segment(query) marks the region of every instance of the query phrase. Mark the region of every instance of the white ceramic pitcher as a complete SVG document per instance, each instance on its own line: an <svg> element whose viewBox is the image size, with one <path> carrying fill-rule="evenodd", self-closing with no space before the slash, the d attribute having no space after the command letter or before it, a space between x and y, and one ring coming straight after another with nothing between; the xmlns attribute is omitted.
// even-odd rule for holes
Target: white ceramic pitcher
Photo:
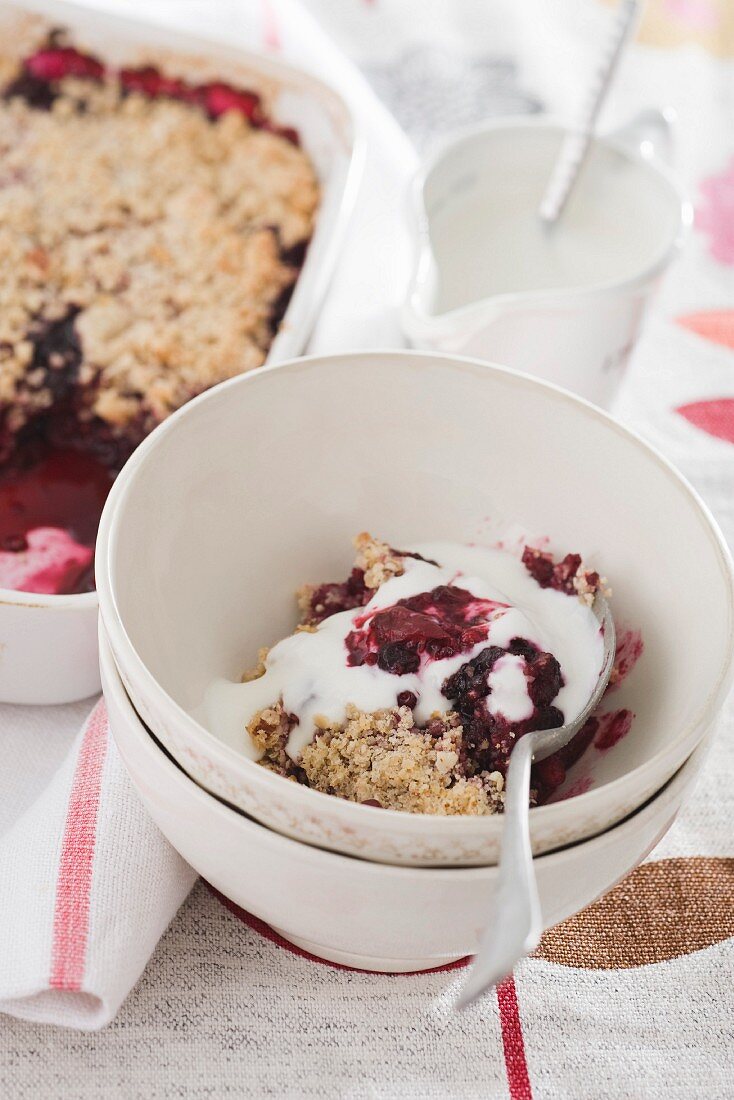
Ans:
<svg viewBox="0 0 734 1100"><path fill-rule="evenodd" d="M503 187L522 187L527 194L528 218L533 218L565 129L555 121L532 116L498 119L459 133L440 148L414 182L411 197L415 246L413 273L403 313L403 327L410 341L417 347L486 358L553 381L606 408L611 403L641 328L645 308L692 221L692 209L666 164L672 147L670 114L651 109L639 114L623 129L594 140L589 156L594 169L613 184L613 173L624 173L631 190L633 215L614 228L629 246L630 262L612 279L596 281L592 272L578 285L504 291L499 286L486 296L473 296L468 273L477 260L473 228L460 221L472 206L476 220L477 202L501 204ZM491 236L487 237L487 263L491 263Z"/></svg>

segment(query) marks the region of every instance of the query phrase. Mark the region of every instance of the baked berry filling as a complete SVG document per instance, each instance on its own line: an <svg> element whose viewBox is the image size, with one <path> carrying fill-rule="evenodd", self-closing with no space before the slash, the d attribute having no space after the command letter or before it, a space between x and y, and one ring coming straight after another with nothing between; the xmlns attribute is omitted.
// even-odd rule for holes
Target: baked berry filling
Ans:
<svg viewBox="0 0 734 1100"><path fill-rule="evenodd" d="M353 665L376 665L382 669L400 675L417 671L424 657L429 660L442 660L470 650L487 637L489 616L508 605L480 599L458 586L442 585L428 592L400 600L393 606L378 610L373 614L356 620L356 628L347 635L348 664Z"/></svg>
<svg viewBox="0 0 734 1100"><path fill-rule="evenodd" d="M112 482L111 472L90 455L77 450L48 450L28 467L14 465L0 474L0 587L16 587L22 582L23 591L63 594L88 591L94 588L93 551L100 514ZM65 534L67 538L49 537L52 531Z"/></svg>
<svg viewBox="0 0 734 1100"><path fill-rule="evenodd" d="M442 690L461 720L463 729L467 762L473 773L485 770L506 773L510 754L518 737L534 730L551 729L563 725L564 715L553 703L564 684L559 662L551 653L542 651L524 638L514 638L507 649L491 646L484 650L445 681ZM490 694L489 676L497 662L509 654L522 658L528 685L528 693L534 708L531 716L520 722L510 722L503 715L491 713L485 705Z"/></svg>
<svg viewBox="0 0 734 1100"><path fill-rule="evenodd" d="M152 65L116 70L107 66L98 58L69 46L58 45L53 34L47 45L23 60L21 72L5 89L4 98L22 97L33 107L48 110L61 93L60 84L64 79L73 78L97 82L116 81L123 93L137 93L152 99L163 98L175 100L201 109L213 120L231 111L242 115L253 127L267 130L294 144L299 145L299 136L295 128L276 125L264 111L260 95L251 90L238 88L224 81L217 81L199 84L168 76Z"/></svg>
<svg viewBox="0 0 734 1100"><path fill-rule="evenodd" d="M97 483L109 482L137 446L169 413L218 382L262 365L283 318L308 247L319 199L318 180L295 131L272 120L259 93L223 80L196 81L147 65L117 69L76 46L58 29L23 59L13 59L17 73L0 91L0 144L6 150L0 175L0 297L5 305L0 318L0 476L4 485L48 503L49 471L59 468L58 452L79 451L106 471ZM73 543L80 518L66 490L59 498L71 508L65 520L54 507L34 518L41 530L57 522ZM30 554L29 528L6 533L5 554ZM78 498L92 508L87 525L96 530L101 502L82 492ZM5 559L5 577L32 577L19 560ZM48 558L53 540L43 537L43 554ZM80 558L61 542L54 549Z"/></svg>
<svg viewBox="0 0 734 1100"><path fill-rule="evenodd" d="M569 595L579 592L581 578L589 589L594 590L599 586L600 580L599 573L582 570L582 560L579 554L569 554L556 563L550 553L526 546L523 551L522 562L541 588L551 588Z"/></svg>

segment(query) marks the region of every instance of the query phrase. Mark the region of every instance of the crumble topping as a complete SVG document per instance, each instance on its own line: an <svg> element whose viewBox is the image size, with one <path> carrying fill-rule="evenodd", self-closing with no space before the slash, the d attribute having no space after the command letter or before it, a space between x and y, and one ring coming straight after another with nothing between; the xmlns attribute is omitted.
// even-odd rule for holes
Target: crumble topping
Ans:
<svg viewBox="0 0 734 1100"><path fill-rule="evenodd" d="M363 532L355 537L354 544L357 554L354 567L363 571L365 585L368 589L375 590L392 577L404 573L403 556L397 551L391 549L387 544L376 539L367 532Z"/></svg>
<svg viewBox="0 0 734 1100"><path fill-rule="evenodd" d="M357 553L353 569L346 582L319 585L305 584L297 592L298 605L301 616L301 626L314 627L330 615L339 611L357 608L368 603L376 589L392 577L400 575L404 572L404 559L406 555L389 547L386 543L376 539L367 532L362 532L354 538L353 543Z"/></svg>
<svg viewBox="0 0 734 1100"><path fill-rule="evenodd" d="M247 732L263 766L302 785L352 801L414 813L484 815L504 810L504 777L515 741L531 730L556 728L565 722L560 700L567 679L558 658L538 644L537 626L524 619L514 604L501 602L468 575L449 544L436 544L435 556L449 555L443 566L417 552L398 550L364 532L354 539L357 556L347 581L303 587L298 594L302 620L295 633L323 633L325 650L287 646L268 661L268 650L260 650L258 666L242 678L249 682L267 675L273 688L252 697L259 701L248 712ZM533 602L525 587L552 588L589 606L603 581L572 554L556 562L550 554L528 547L506 575ZM590 719L568 746L533 767L530 803L546 801L594 738L597 719ZM394 601L336 622L329 642L329 618L367 606L378 589L391 581L398 584ZM338 665L341 646L345 668L375 670L362 680L344 681ZM585 645L598 645L597 621L589 614ZM362 699L381 697L381 703L354 705L355 683ZM552 600L546 612L556 621L560 610ZM327 717L334 706L342 718Z"/></svg>
<svg viewBox="0 0 734 1100"><path fill-rule="evenodd" d="M35 55L50 72L62 52L83 59L84 76L68 75L46 86L26 71L9 84L0 105L0 421L11 438L32 420L73 395L73 418L81 423L103 422L114 437L124 437L133 446L163 418L193 396L220 381L263 364L314 225L320 192L312 164L288 133L259 119L257 125L239 109L236 90L216 84L205 85L209 112L196 104L138 90L149 86L131 70L126 85L84 55L55 46ZM48 102L40 102L33 83L52 88ZM12 69L4 57L0 72L7 83ZM0 459L13 450L7 440L0 442ZM73 75L74 57L60 59Z"/></svg>
<svg viewBox="0 0 734 1100"><path fill-rule="evenodd" d="M596 593L601 590L605 596L610 597L612 593L608 587L606 578L600 577L598 572L587 570L579 554L568 554L561 561L555 562L551 553L531 547L525 546L522 557L523 564L542 588L552 588L570 595L576 593L581 601L589 607L593 605Z"/></svg>
<svg viewBox="0 0 734 1100"><path fill-rule="evenodd" d="M265 754L264 764L281 773L290 762L292 779L301 771L309 787L347 799L410 812L449 815L461 814L482 815L498 812L503 806L504 778L498 771L468 778L461 765L463 732L458 716L453 713L436 715L425 730L417 727L411 710L406 706L365 714L353 706L348 708L346 723L341 726L324 725L314 740L305 748L298 766L294 766L283 748L291 723L280 704L258 713L247 728L253 740Z"/></svg>

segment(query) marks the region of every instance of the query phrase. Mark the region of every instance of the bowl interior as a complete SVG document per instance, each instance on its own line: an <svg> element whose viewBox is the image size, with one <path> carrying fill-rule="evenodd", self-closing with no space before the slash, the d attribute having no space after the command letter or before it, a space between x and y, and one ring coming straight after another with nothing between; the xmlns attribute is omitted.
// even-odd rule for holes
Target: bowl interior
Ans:
<svg viewBox="0 0 734 1100"><path fill-rule="evenodd" d="M290 632L295 622L294 590L303 582L342 578L351 566L351 536L365 528L399 546L431 538L487 542L521 533L549 537L554 549L580 552L613 583L615 621L641 630L645 651L631 677L615 692L610 708L629 707L636 715L630 734L608 752L594 754L593 779L596 788L647 762L703 722L726 685L731 661L732 583L728 555L708 514L689 488L655 453L595 408L535 380L483 364L413 353L367 353L303 360L238 378L199 398L167 422L141 447L117 482L105 521L103 578L131 644L164 691L185 711L197 718L207 684L222 675L236 679L255 662L257 650Z"/></svg>

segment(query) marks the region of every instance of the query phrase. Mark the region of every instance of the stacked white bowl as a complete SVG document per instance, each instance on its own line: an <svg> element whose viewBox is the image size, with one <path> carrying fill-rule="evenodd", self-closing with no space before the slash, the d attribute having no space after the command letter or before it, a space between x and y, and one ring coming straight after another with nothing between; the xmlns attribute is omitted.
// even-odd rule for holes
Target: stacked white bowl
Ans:
<svg viewBox="0 0 734 1100"><path fill-rule="evenodd" d="M584 793L531 810L531 825L544 918L547 927L583 907L635 866L667 829L695 776L732 677L734 602L731 559L713 520L693 491L660 456L602 412L559 389L485 363L415 353L381 352L304 359L240 377L198 398L160 427L133 456L113 488L100 527L97 562L102 628L102 670L112 729L131 775L154 819L173 844L217 889L317 955L372 970L411 970L443 964L475 950L495 886L501 817L443 817L407 814L351 803L282 780L203 727L200 708L206 687L221 675L237 680L259 649L294 628L293 591L305 580L332 579L348 573L351 536L365 528L399 546L432 538L482 542L518 530L548 537L558 549L577 551L613 581L615 621L641 631L645 652L613 704L635 712L632 730L615 748L583 757Z"/></svg>

